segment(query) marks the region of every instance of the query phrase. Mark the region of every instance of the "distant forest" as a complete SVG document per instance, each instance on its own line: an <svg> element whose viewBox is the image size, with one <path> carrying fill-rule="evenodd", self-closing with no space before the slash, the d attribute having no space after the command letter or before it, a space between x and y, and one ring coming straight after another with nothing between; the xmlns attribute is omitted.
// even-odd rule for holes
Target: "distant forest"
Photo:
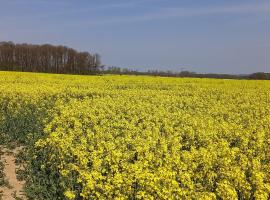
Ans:
<svg viewBox="0 0 270 200"><path fill-rule="evenodd" d="M75 74L91 74L99 69L101 65L100 56L97 54L91 54L88 52L79 52L71 48L64 46L56 46L48 44L41 45L25 44L15 44L12 42L0 42L0 70L11 71L34 72L58 73Z"/></svg>
<svg viewBox="0 0 270 200"><path fill-rule="evenodd" d="M217 74L204 74L187 71L176 72L155 70L143 72L126 68L114 67L115 66L105 68L101 63L100 54L91 54L88 52L80 52L72 48L64 46L57 46L48 44L38 45L22 43L24 44L16 44L12 42L0 42L0 71L11 71L34 72L54 73L69 74L80 74L84 75L95 74L108 74L131 75L149 75L153 76L176 77L210 78L231 79L247 79L270 80L270 73L259 72L257 73L245 75Z"/></svg>
<svg viewBox="0 0 270 200"><path fill-rule="evenodd" d="M207 78L228 79L244 79L265 80L270 80L270 73L260 72L255 73L251 74L240 75L226 74L205 73L199 73L188 71L186 71L174 72L170 71L150 70L145 72L141 72L139 71L126 68L114 67L108 67L101 72L104 74L110 74L131 75L149 75L153 76L172 77L180 77L201 78Z"/></svg>

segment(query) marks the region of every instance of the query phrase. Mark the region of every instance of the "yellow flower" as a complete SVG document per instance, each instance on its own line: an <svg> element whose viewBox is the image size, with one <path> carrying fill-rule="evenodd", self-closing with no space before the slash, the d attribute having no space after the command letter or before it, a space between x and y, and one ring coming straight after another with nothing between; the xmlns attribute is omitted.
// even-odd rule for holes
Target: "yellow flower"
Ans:
<svg viewBox="0 0 270 200"><path fill-rule="evenodd" d="M64 194L68 199L72 200L75 199L76 195L74 194L75 193L69 190L67 190L67 192L66 190Z"/></svg>

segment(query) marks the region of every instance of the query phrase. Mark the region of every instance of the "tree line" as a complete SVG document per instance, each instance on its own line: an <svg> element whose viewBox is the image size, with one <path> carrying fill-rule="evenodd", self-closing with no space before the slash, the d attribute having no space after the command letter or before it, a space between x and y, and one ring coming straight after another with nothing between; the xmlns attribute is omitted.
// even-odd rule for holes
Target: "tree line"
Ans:
<svg viewBox="0 0 270 200"><path fill-rule="evenodd" d="M101 62L99 54L91 54L88 52L79 52L72 48L64 46L56 46L48 44L38 45L22 43L24 44L15 44L12 42L0 42L0 70L9 71L35 72L56 73L79 74L91 74L97 72L101 67Z"/></svg>
<svg viewBox="0 0 270 200"><path fill-rule="evenodd" d="M261 72L257 72L252 74L239 75L235 74L225 74L205 73L199 73L188 71L183 71L175 72L167 70L168 71L156 70L150 70L143 72L132 69L116 67L117 66L111 66L104 69L100 73L109 74L132 75L148 75L152 76L171 77L179 77L200 78L206 78L227 79L242 79L263 80L270 80L270 73Z"/></svg>
<svg viewBox="0 0 270 200"><path fill-rule="evenodd" d="M143 72L126 68L122 68L113 66L104 68L101 64L100 54L91 54L88 52L80 52L72 48L64 46L57 46L49 44L37 45L24 43L22 44L16 44L12 42L0 42L0 70L5 71L39 72L50 73L79 74L106 74L147 75L154 76L177 77L211 78L232 79L253 79L270 80L270 73L259 72L257 73L245 75L217 74L206 74L184 71L177 72L156 70L151 70Z"/></svg>

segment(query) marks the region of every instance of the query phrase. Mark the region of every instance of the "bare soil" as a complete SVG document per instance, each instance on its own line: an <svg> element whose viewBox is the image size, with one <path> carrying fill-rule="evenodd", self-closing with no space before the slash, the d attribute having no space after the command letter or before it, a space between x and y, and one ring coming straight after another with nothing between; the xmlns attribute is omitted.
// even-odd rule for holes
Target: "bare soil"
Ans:
<svg viewBox="0 0 270 200"><path fill-rule="evenodd" d="M3 154L4 153L1 157L1 161L4 165L4 170L5 178L9 184L4 186L0 187L0 197L2 194L2 199L4 200L8 200L21 199L26 200L23 190L24 190L24 183L23 181L19 181L16 176L16 171L18 168L15 163L15 157L21 148L15 148L14 150L2 149Z"/></svg>

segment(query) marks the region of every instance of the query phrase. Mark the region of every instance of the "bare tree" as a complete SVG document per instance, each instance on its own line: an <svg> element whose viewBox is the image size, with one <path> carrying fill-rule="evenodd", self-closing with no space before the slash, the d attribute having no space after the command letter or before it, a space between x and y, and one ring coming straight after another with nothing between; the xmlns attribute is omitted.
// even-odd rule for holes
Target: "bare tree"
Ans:
<svg viewBox="0 0 270 200"><path fill-rule="evenodd" d="M12 42L0 42L0 70L19 71L41 72L56 73L88 74L90 74L99 70L100 70L101 66L100 56L97 54L93 54L93 55L88 52L79 52L71 48L64 46L55 46L48 44L41 45L25 44L15 44Z"/></svg>

